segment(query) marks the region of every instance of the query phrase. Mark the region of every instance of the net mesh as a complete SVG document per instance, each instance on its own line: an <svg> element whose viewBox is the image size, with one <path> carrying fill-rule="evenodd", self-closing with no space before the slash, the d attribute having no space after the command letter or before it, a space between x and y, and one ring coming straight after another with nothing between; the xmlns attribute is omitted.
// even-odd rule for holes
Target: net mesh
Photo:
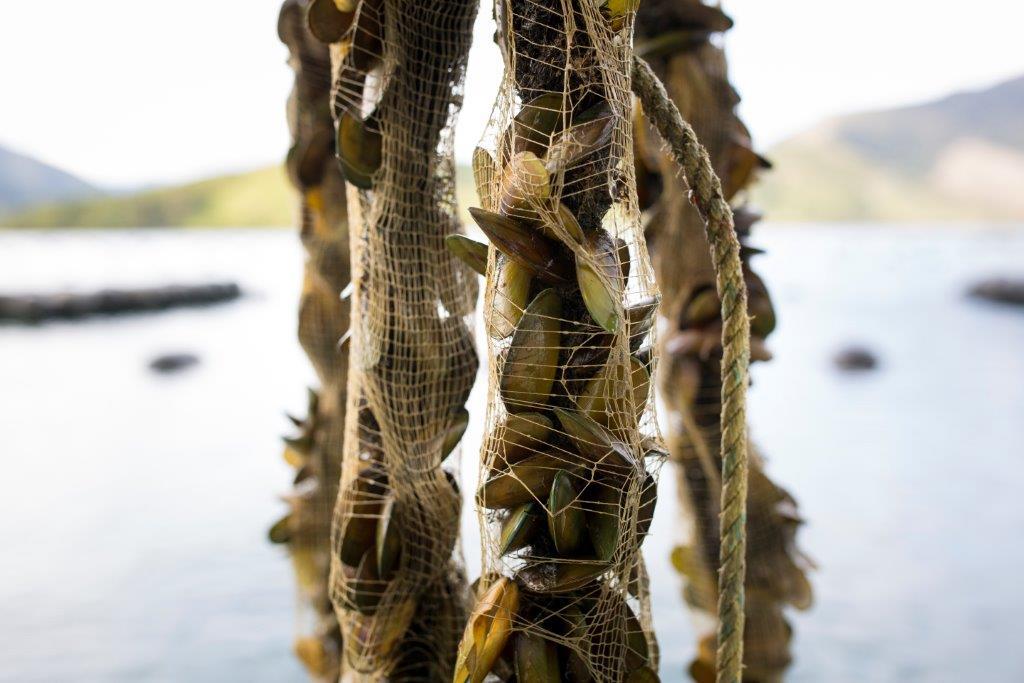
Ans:
<svg viewBox="0 0 1024 683"><path fill-rule="evenodd" d="M474 606L460 646L455 681L481 681L489 674L505 679L592 681L656 680L658 652L651 627L646 574L640 552L656 503L656 474L664 458L650 397L654 363L652 322L657 304L657 292L642 233L634 177L630 79L633 3L580 0L497 0L495 12L506 70L488 128L474 156L474 174L482 206L470 212L493 246L486 251L485 325L488 333L489 401L477 496L483 540L483 571Z"/></svg>
<svg viewBox="0 0 1024 683"><path fill-rule="evenodd" d="M330 528L340 474L343 449L348 355L337 348L337 342L348 329L349 305L338 296L349 282L348 224L344 181L334 159L334 134L330 105L331 75L329 50L311 35L306 21L307 1L288 0L282 4L278 26L279 38L288 46L295 79L287 111L293 143L286 159L287 173L299 196L300 232L307 256L300 306L298 332L301 343L315 369L321 388L311 392L306 418L292 418L299 434L286 439L285 459L296 468L293 491L285 498L291 512L271 529L271 540L287 543L294 568L299 600L299 631L294 650L315 680L334 681L338 680L341 648L340 631L329 597Z"/></svg>
<svg viewBox="0 0 1024 683"><path fill-rule="evenodd" d="M317 0L310 5L310 26L331 47L334 72L333 111L336 123L338 161L349 184L353 308L344 467L334 516L331 593L343 634L346 680L449 680L468 596L457 547L460 496L455 476L441 466L455 449L469 419L464 406L479 368L469 324L478 294L477 276L445 248L445 237L460 231L454 196L453 132L463 93L464 72L477 6L474 0L425 3L414 0Z"/></svg>
<svg viewBox="0 0 1024 683"><path fill-rule="evenodd" d="M288 514L270 533L290 546L305 614L295 650L316 679L338 679L344 642L345 680L420 680L505 678L583 681L656 680L658 651L651 627L645 572L639 550L655 508L657 473L665 456L649 399L655 359L652 325L658 299L647 249L655 258L668 332L658 345L665 360L658 383L670 412L670 450L692 526L690 538L672 554L702 633L691 676L713 681L718 530L721 320L704 228L671 161L639 119L634 126L628 78L634 17L640 53L651 62L710 153L729 198L737 198L766 163L751 150L749 134L733 111L739 99L728 82L724 53L709 38L732 25L721 11L694 1L633 1L498 0L495 9L506 70L490 124L472 161L482 207L471 212L495 248L444 238L460 232L455 210L452 147L475 3L449 2L427 7L395 0L287 0L278 27L297 75L288 115L294 141L286 166L302 200L302 238L308 254L300 314L299 337L322 382L285 453L298 472ZM799 520L794 499L765 476L762 460L751 453L745 680L778 681L789 662L790 629L782 608L810 604L805 559L793 544ZM469 418L463 406L478 368L468 325L478 290L472 268L485 273L490 392L478 498L483 536L483 571L467 626L467 595L457 547L459 496L456 478L441 465L455 449ZM752 358L768 359L763 340L775 325L768 290L748 265L753 248L743 252L753 323ZM757 216L737 209L737 228L744 240ZM649 207L645 238L639 210ZM353 334L346 335L352 298Z"/></svg>
<svg viewBox="0 0 1024 683"><path fill-rule="evenodd" d="M668 411L668 445L676 471L682 507L689 511L691 532L686 542L673 551L673 563L685 579L684 597L695 613L701 642L689 672L697 681L715 681L715 623L719 545L721 369L721 310L703 222L689 201L687 187L675 181L678 170L653 133L637 118L638 170L641 198L650 209L645 231L664 298L661 310L667 324L661 342L663 363L658 383ZM692 0L646 0L637 17L637 51L648 60L665 83L668 92L709 153L727 199L736 202L767 162L753 151L749 133L734 111L739 99L728 79L725 54L711 39L732 24L720 9ZM763 460L751 446L747 516L746 626L744 648L744 681L779 681L790 661L791 629L783 613L787 604L803 609L811 604L811 588L805 573L809 563L794 545L797 528L801 522L794 499L765 475ZM769 360L764 340L775 327L775 314L765 284L750 267L750 257L758 252L745 244L757 215L742 207L735 210L752 319L751 360Z"/></svg>

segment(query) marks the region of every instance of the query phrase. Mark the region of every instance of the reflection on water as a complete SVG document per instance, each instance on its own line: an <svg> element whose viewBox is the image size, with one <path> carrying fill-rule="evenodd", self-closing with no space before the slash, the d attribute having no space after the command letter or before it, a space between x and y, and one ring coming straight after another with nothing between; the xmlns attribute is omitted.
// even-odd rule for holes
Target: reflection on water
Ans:
<svg viewBox="0 0 1024 683"><path fill-rule="evenodd" d="M34 291L222 279L237 279L249 296L225 308L37 328L0 328L0 425L3 429L0 532L6 543L0 564L0 681L143 681L304 680L290 650L295 630L293 583L286 555L264 541L291 475L280 456L279 435L289 430L282 410L301 412L312 373L295 340L295 312L303 257L291 231L0 234L0 290ZM770 251L758 261L779 307L780 327L771 340L775 361L755 367L750 412L754 436L769 457L769 472L798 498L808 521L800 543L818 562L815 609L791 616L796 632L790 681L903 681L1024 680L1016 617L1024 607L1016 570L1024 561L1024 546L1010 541L1024 532L1024 469L1018 462L1024 434L1024 311L967 300L961 290L976 276L1024 269L1024 233L868 228L787 229L767 226L756 240ZM652 536L646 543L664 681L683 681L696 639L668 556L685 533L675 505L675 479L665 469ZM867 345L881 357L878 371L848 376L832 370L830 356L851 341ZM202 362L189 373L158 378L145 367L152 356L175 351L194 351ZM462 491L474 491L479 422L469 430ZM478 571L477 524L468 509L463 524L470 575ZM480 386L469 404L474 418L483 418Z"/></svg>

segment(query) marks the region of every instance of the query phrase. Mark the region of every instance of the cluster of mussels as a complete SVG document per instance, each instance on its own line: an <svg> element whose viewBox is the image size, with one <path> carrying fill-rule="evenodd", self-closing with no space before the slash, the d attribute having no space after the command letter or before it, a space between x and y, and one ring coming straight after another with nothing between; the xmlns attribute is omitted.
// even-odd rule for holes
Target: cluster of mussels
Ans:
<svg viewBox="0 0 1024 683"><path fill-rule="evenodd" d="M283 498L291 510L270 528L268 535L271 543L288 545L299 593L313 613L311 632L297 637L294 646L295 654L316 680L327 680L336 677L340 670L341 634L329 597L328 578L330 565L329 536L332 504L325 498L337 488L325 483L322 478L325 470L339 471L336 463L329 465L325 462L324 438L329 428L319 408L319 395L310 389L307 419L288 416L299 431L298 436L285 438L284 459L297 470L293 490Z"/></svg>
<svg viewBox="0 0 1024 683"><path fill-rule="evenodd" d="M301 200L301 238L307 253L297 335L316 371L320 385L320 393L310 390L307 418L291 418L300 435L286 439L285 460L296 469L292 491L284 498L291 511L270 529L271 542L286 544L292 559L302 607L301 632L295 642L295 653L316 680L336 681L340 672L341 634L329 593L330 531L342 462L348 361L347 355L336 348L337 339L348 330L349 306L337 294L349 283L348 226L344 180L333 158L334 128L330 107L330 51L311 34L307 20L308 0L286 0L281 7L278 26L279 37L288 47L295 78L288 108L288 120L293 140L286 159L286 170Z"/></svg>
<svg viewBox="0 0 1024 683"><path fill-rule="evenodd" d="M358 615L355 620L355 637L361 648L373 652L375 658L388 658L403 639L416 636L408 633L417 611L417 600L409 596L396 606L389 606L388 619L375 619L382 601L403 560L403 552L410 556L405 562L415 565L416 545L402 529L402 505L396 496L383 461L380 428L369 407L364 406L359 413L359 473L341 495L345 497L346 509L345 521L339 533L338 552L344 577L341 595L336 597L342 608ZM460 441L468 424L468 413L464 411L449 430L442 445L441 460L446 459ZM457 507L459 489L453 476L445 471L444 476L450 489L452 505ZM447 547L450 554L455 542L454 533L446 530L439 535L450 536ZM407 673L410 665L397 666Z"/></svg>
<svg viewBox="0 0 1024 683"><path fill-rule="evenodd" d="M372 189L374 175L381 165L382 151L382 138L376 112L365 119L359 116L359 106L348 106L343 102L356 103L361 101L368 74L380 65L383 54L384 24L384 0L312 0L309 16L311 30L322 41L333 46L339 63L335 77L336 97L343 101L336 108L337 123L336 138L337 159L347 181L364 190Z"/></svg>
<svg viewBox="0 0 1024 683"><path fill-rule="evenodd" d="M661 181L676 177L675 164L637 121L637 185L643 208L650 209L645 231L664 299L662 313L669 323L663 336L659 383L669 414L668 444L672 460L678 464L679 494L696 521L693 541L674 550L672 563L686 579L685 599L697 612L712 617L716 613L719 540L720 450L722 326L721 309L702 219L688 201L686 187ZM709 38L732 27L732 20L719 9L696 0L647 0L636 15L637 50L661 76L670 95L707 150L729 201L735 201L769 163L753 150L749 132L734 110L740 99L728 80L724 51ZM747 570L745 607L744 682L768 683L780 680L790 661L789 645L792 632L782 610L787 604L802 609L811 603L811 588L805 573L809 563L796 547L795 536L801 521L794 499L765 475L763 463L751 445L747 513ZM776 316L766 285L750 266L750 259L760 252L747 244L751 227L760 217L745 207L734 209L751 319L751 361L770 360L765 340L775 328ZM711 617L689 674L700 683L714 682L716 638Z"/></svg>
<svg viewBox="0 0 1024 683"><path fill-rule="evenodd" d="M465 319L476 300L476 279L442 247L444 236L456 229L451 176L438 171L449 163L444 146L461 72L458 66L468 51L474 5L470 0L426 5L410 0L313 0L307 13L311 31L332 48L336 153L344 178L359 191L359 215L353 260L358 264L352 299L357 311L357 343L352 344L360 393L354 431L350 425L346 465L335 516L332 590L345 635L346 665L363 680L437 680L450 677L457 637L465 619L465 580L452 556L457 537L460 496L454 477L441 467L467 429L468 414L464 406L479 366ZM385 18L389 13L403 18L391 26L385 43Z"/></svg>
<svg viewBox="0 0 1024 683"><path fill-rule="evenodd" d="M485 444L478 501L494 534L487 552L490 566L461 642L454 681L479 683L489 676L521 683L567 681L657 681L654 647L634 608L647 587L638 549L649 529L656 501L654 470L665 454L655 438L641 436L652 382L651 330L658 303L637 267L629 243L615 233L627 215L629 173L622 173L617 127L628 121L628 99L613 101L607 90L609 62L598 59L598 53L627 36L631 2L499 2L500 42L514 68L516 112L499 136L494 154L481 147L474 153L474 174L484 207L469 210L494 250L461 236L449 236L448 248L488 279L487 328L498 370L493 425Z"/></svg>

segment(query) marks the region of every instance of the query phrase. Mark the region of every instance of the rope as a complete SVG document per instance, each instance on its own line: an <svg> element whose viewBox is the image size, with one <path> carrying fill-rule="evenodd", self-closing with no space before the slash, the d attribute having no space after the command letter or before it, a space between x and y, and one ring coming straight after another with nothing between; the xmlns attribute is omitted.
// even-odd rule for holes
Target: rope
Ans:
<svg viewBox="0 0 1024 683"><path fill-rule="evenodd" d="M653 123L683 171L691 190L691 201L704 219L716 276L717 289L722 305L723 331L721 442L722 471L718 618L717 683L740 683L742 678L746 552L747 449L745 408L750 350L750 322L747 312L747 296L740 257L740 246L734 227L732 211L726 200L707 153L668 95L662 83L643 59L635 57L632 71L633 89L642 104L645 114Z"/></svg>

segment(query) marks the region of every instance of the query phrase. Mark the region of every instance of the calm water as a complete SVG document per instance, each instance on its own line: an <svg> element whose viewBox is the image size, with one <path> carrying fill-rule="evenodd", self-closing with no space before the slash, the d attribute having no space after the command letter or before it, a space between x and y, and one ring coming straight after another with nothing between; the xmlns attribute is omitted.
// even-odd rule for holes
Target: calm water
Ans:
<svg viewBox="0 0 1024 683"><path fill-rule="evenodd" d="M0 327L0 539L0 681L302 681L304 676L289 654L296 619L288 561L264 541L265 529L283 510L277 496L291 479L276 439L288 429L282 410L300 412L312 374L293 336L302 254L292 232L157 232L0 234L0 292L237 279L249 293L240 303L212 309L29 329ZM969 301L961 293L972 278L996 273L1024 275L1024 231L903 228L769 226L759 231L758 243L770 251L757 263L774 292L782 324L772 340L776 361L756 367L750 414L773 475L797 496L809 521L801 542L821 566L814 578L818 602L809 613L795 615L797 661L791 681L1024 681L1019 615L1024 611L1024 543L1024 311ZM662 680L682 681L694 638L667 555L680 534L671 476L664 476L654 530L645 547L653 578L655 617L663 652ZM833 352L852 341L877 350L881 369L864 375L841 375L829 365ZM152 355L170 351L193 351L203 359L197 369L160 378L145 368ZM470 430L464 489L472 492L479 431ZM469 572L477 571L476 522L466 517ZM474 416L483 416L479 388L471 402Z"/></svg>

